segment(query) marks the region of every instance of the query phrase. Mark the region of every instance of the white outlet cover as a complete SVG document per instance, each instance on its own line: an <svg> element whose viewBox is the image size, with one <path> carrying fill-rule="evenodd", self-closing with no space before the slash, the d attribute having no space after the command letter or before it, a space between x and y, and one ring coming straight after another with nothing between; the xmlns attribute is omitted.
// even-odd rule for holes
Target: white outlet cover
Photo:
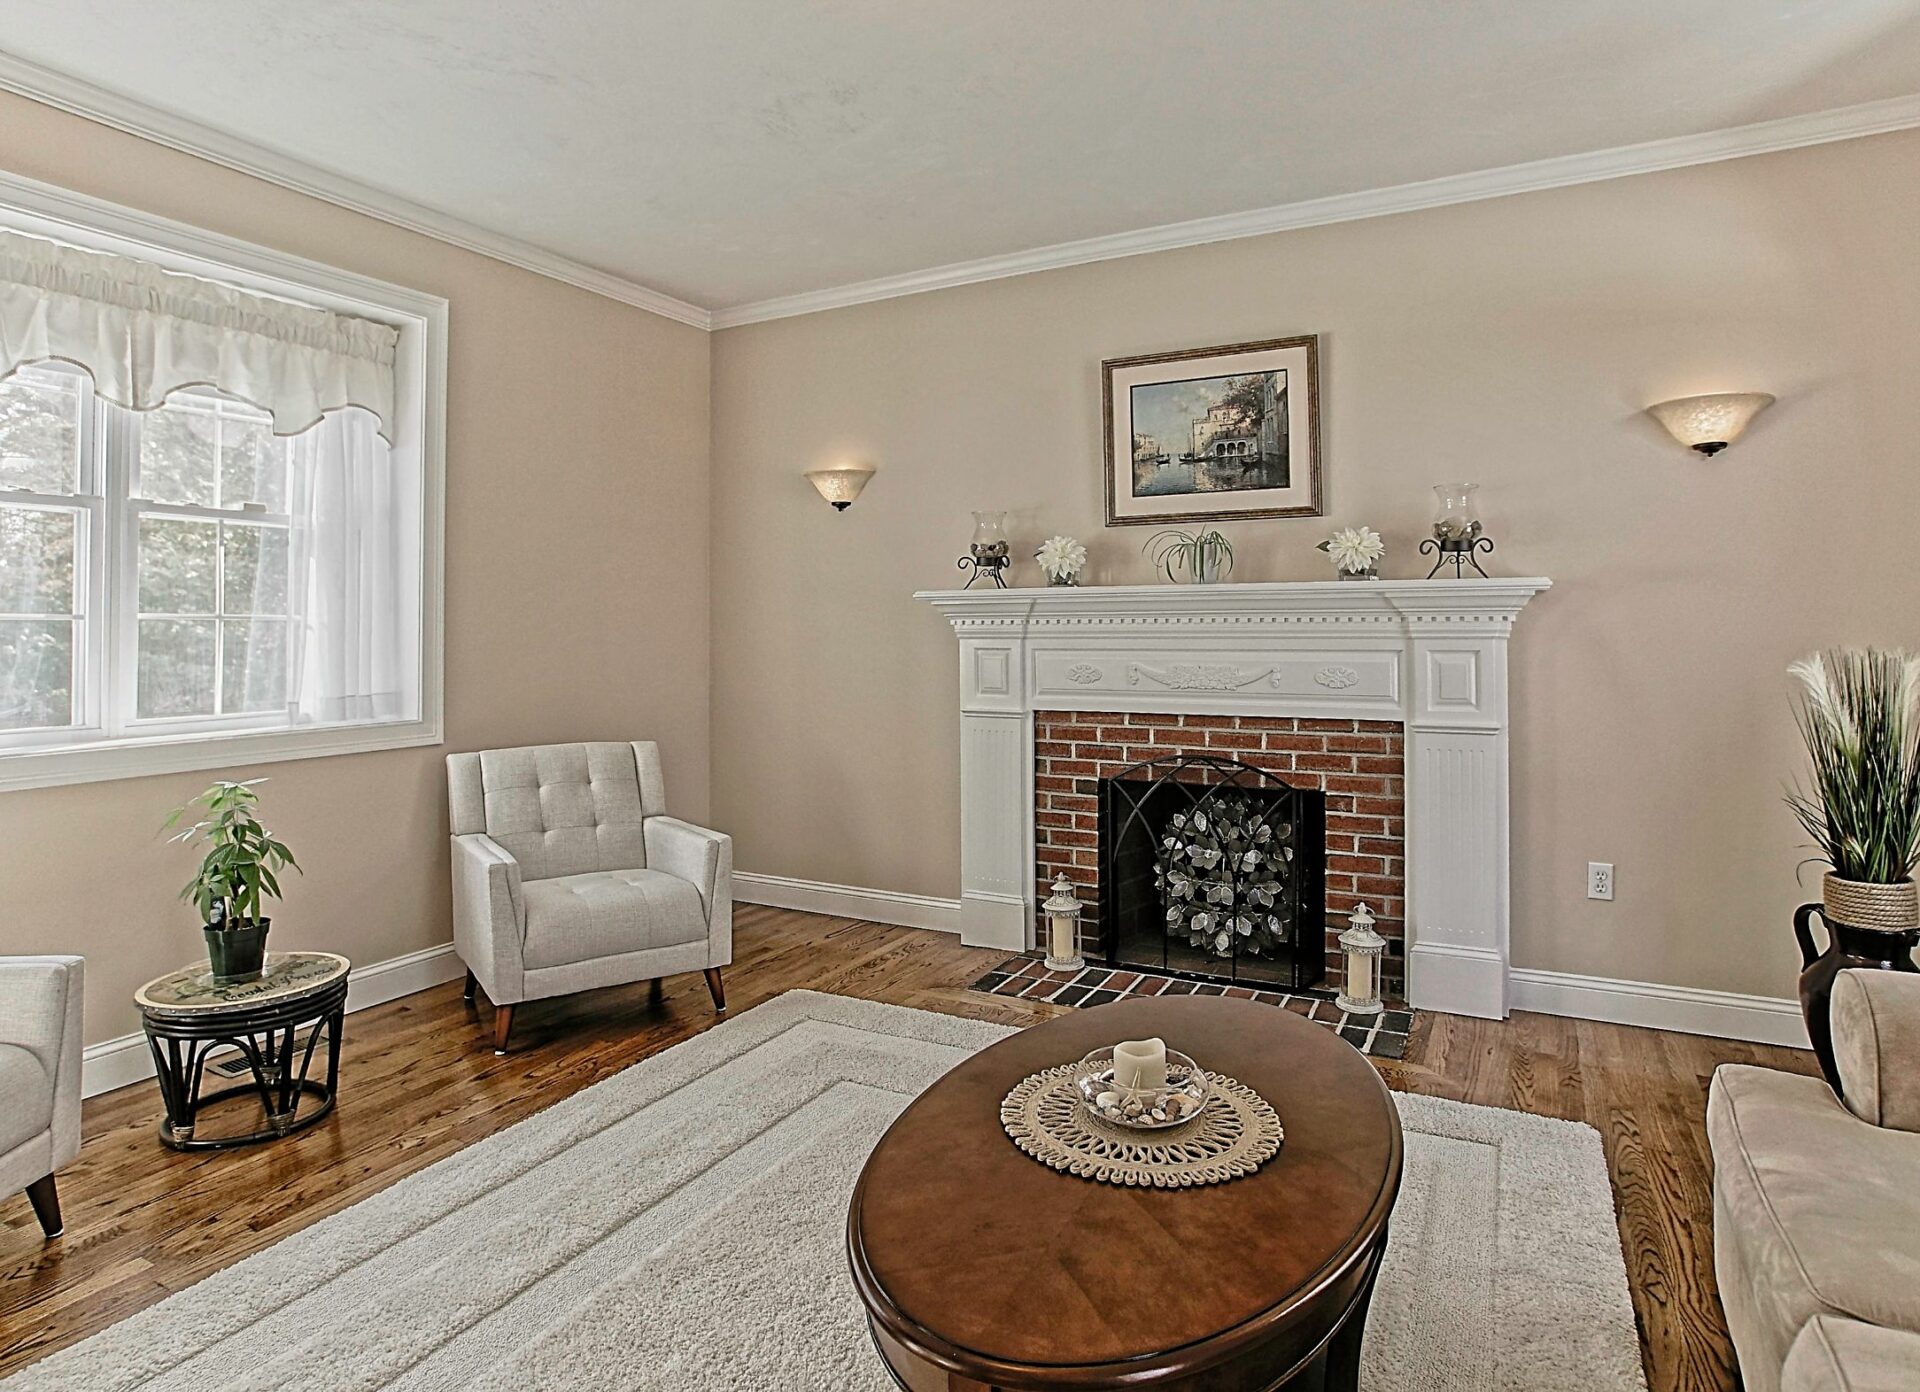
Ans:
<svg viewBox="0 0 1920 1392"><path fill-rule="evenodd" d="M1614 898L1613 890L1614 869L1611 863L1589 862L1588 867L1588 898L1597 900L1610 901Z"/></svg>

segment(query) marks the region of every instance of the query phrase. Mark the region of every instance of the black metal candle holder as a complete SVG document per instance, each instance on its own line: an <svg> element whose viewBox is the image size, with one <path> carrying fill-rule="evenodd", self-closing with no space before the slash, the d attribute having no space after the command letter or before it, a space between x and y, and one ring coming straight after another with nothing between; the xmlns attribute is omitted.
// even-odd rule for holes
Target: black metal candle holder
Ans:
<svg viewBox="0 0 1920 1392"><path fill-rule="evenodd" d="M1427 578L1434 578L1444 565L1450 564L1455 568L1455 579L1464 579L1464 570L1469 565L1482 578L1490 578L1477 561L1475 553L1483 550L1489 553L1495 548L1492 539L1481 534L1469 537L1451 538L1436 537L1422 541L1418 547L1420 554L1436 554L1436 561Z"/></svg>
<svg viewBox="0 0 1920 1392"><path fill-rule="evenodd" d="M990 578L993 584L1000 588L1008 588L1002 573L1011 560L1008 554L995 554L991 553L984 555L970 555L959 558L956 568L974 571L963 588L970 589L975 582L984 576Z"/></svg>

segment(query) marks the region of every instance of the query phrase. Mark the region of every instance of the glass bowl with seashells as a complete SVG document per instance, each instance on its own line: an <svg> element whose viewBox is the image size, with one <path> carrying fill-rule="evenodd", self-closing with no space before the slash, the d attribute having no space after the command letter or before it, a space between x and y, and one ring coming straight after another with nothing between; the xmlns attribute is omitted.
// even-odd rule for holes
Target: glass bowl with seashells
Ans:
<svg viewBox="0 0 1920 1392"><path fill-rule="evenodd" d="M1174 1049L1166 1049L1166 1086L1162 1088L1132 1088L1115 1082L1114 1048L1110 1046L1091 1051L1076 1067L1075 1084L1086 1110L1100 1120L1128 1130L1155 1131L1182 1125L1198 1117L1207 1106L1213 1092L1207 1073L1190 1057Z"/></svg>

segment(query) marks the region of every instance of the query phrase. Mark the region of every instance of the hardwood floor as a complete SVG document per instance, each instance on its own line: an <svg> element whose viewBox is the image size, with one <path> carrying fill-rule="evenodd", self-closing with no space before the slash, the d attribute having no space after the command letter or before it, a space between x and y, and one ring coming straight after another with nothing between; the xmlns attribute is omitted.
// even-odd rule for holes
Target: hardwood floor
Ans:
<svg viewBox="0 0 1920 1392"><path fill-rule="evenodd" d="M696 973L654 990L644 985L520 1007L508 1056L494 1056L490 1006L464 1004L459 981L347 1017L340 1109L314 1129L268 1145L227 1152L178 1153L162 1148L154 1134L162 1109L152 1082L126 1088L85 1103L82 1157L58 1177L66 1235L45 1244L25 1196L0 1201L0 1376L151 1304L471 1143L716 1022L705 981ZM1738 1060L1812 1073L1810 1053L1525 1014L1501 1023L1427 1014L1418 1021L1405 1061L1374 1060L1394 1088L1591 1122L1604 1136L1651 1389L1733 1389L1737 1384L1712 1275L1710 1169L1703 1124L1706 1085L1716 1064ZM974 994L964 988L1005 954L966 948L945 934L741 905L735 919L736 962L725 974L733 1014L799 986L1021 1025L1058 1013L1059 1008Z"/></svg>

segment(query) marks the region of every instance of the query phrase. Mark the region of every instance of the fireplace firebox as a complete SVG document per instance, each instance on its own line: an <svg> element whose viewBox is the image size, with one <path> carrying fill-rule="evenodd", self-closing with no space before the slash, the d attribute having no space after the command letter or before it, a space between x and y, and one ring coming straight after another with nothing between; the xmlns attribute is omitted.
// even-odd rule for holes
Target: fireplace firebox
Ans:
<svg viewBox="0 0 1920 1392"><path fill-rule="evenodd" d="M1293 786L1272 773L1236 760L1200 754L1171 754L1131 765L1099 783L1100 940L1107 962L1293 991L1321 982L1326 964L1326 794L1318 789Z"/></svg>

